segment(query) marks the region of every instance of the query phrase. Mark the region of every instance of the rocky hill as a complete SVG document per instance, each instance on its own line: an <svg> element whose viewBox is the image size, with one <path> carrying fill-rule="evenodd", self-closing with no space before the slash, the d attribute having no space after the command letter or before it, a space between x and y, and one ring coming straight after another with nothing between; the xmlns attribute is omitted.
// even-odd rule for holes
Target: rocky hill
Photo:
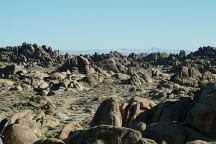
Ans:
<svg viewBox="0 0 216 144"><path fill-rule="evenodd" d="M24 43L20 46L0 48L0 143L7 144L157 144L200 144L215 143L216 137L216 48L212 47L203 47L195 51L188 54L182 50L176 54L172 54L157 52L151 53L147 55L132 53L127 56L115 51L108 53L97 54L99 53L78 55L70 54L61 54L58 50L54 50L50 47L44 45L30 44Z"/></svg>

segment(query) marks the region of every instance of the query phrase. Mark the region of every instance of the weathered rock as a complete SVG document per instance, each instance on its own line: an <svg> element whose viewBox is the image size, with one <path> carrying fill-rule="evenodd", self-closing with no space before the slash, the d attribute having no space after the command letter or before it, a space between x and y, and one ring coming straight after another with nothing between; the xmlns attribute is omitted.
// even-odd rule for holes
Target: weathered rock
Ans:
<svg viewBox="0 0 216 144"><path fill-rule="evenodd" d="M119 105L116 99L112 98L109 98L105 100L101 103L96 112L91 123L91 126L103 125L120 126L118 127L122 126L122 119L121 114L119 109Z"/></svg>
<svg viewBox="0 0 216 144"><path fill-rule="evenodd" d="M87 58L86 58L82 56L77 56L78 64L79 65L81 66L86 65L90 65L90 63Z"/></svg>
<svg viewBox="0 0 216 144"><path fill-rule="evenodd" d="M145 109L150 109L155 106L156 106L155 102L152 100L147 99L145 98L139 97L135 97L130 100L140 103L140 109L147 110Z"/></svg>
<svg viewBox="0 0 216 144"><path fill-rule="evenodd" d="M87 74L85 78L85 80L89 83L93 85L96 85L98 82L98 75L96 74Z"/></svg>
<svg viewBox="0 0 216 144"><path fill-rule="evenodd" d="M10 90L15 91L23 91L22 87L19 85L15 85L11 87Z"/></svg>
<svg viewBox="0 0 216 144"><path fill-rule="evenodd" d="M48 96L49 92L48 90L39 90L37 94L41 96Z"/></svg>
<svg viewBox="0 0 216 144"><path fill-rule="evenodd" d="M37 122L36 124L36 121L26 118L19 118L21 119L17 119L15 122L15 124L18 124L26 126L30 128L34 134L38 136L39 137L41 137L42 136L40 128L40 126Z"/></svg>
<svg viewBox="0 0 216 144"><path fill-rule="evenodd" d="M145 131L147 126L146 125L145 123L141 122L137 123L132 123L130 126L131 128L137 130L141 132Z"/></svg>
<svg viewBox="0 0 216 144"><path fill-rule="evenodd" d="M145 138L141 138L136 144L156 144L156 142L154 140Z"/></svg>
<svg viewBox="0 0 216 144"><path fill-rule="evenodd" d="M50 76L46 73L39 71L34 71L32 74L34 75L32 77L35 79L39 79L43 80L48 77Z"/></svg>
<svg viewBox="0 0 216 144"><path fill-rule="evenodd" d="M146 82L139 76L139 75L135 73L135 74L132 75L130 81L129 79L131 85L132 84L133 84L138 86Z"/></svg>
<svg viewBox="0 0 216 144"><path fill-rule="evenodd" d="M181 98L180 100L168 101L161 103L150 109L142 112L142 113L139 114L133 122L137 123L138 122L143 122L147 124L148 125L153 123L164 122L168 122L177 121L182 122L184 119L189 108L190 108L192 101L191 99L186 97L187 98Z"/></svg>
<svg viewBox="0 0 216 144"><path fill-rule="evenodd" d="M14 124L17 119L25 118L29 119L33 119L35 116L34 112L31 110L26 110L19 112L15 114L10 118L9 122L10 124Z"/></svg>
<svg viewBox="0 0 216 144"><path fill-rule="evenodd" d="M179 100L171 102L172 101L167 102L167 105L164 105L165 107L161 109L162 111L159 121L160 122L165 122L180 121L180 123L184 119L187 112L191 105L192 100L190 99L192 98L186 97L184 98L182 98Z"/></svg>
<svg viewBox="0 0 216 144"><path fill-rule="evenodd" d="M43 79L39 79L31 78L31 80L30 84L33 88L37 88L45 81Z"/></svg>
<svg viewBox="0 0 216 144"><path fill-rule="evenodd" d="M209 71L205 71L203 75L202 74L201 82L199 83L206 84L210 81L212 80L216 80L216 74L213 74Z"/></svg>
<svg viewBox="0 0 216 144"><path fill-rule="evenodd" d="M116 78L122 81L128 80L130 77L129 75L121 73L118 73L114 76L116 76Z"/></svg>
<svg viewBox="0 0 216 144"><path fill-rule="evenodd" d="M26 84L21 84L22 89L25 91L31 91L32 89L32 87L30 85Z"/></svg>
<svg viewBox="0 0 216 144"><path fill-rule="evenodd" d="M1 114L0 112L0 132L1 134L4 130L8 123L8 119L3 111Z"/></svg>
<svg viewBox="0 0 216 144"><path fill-rule="evenodd" d="M143 78L144 79L146 83L152 83L153 80L152 79L147 73L143 73L142 75L141 73L141 78Z"/></svg>
<svg viewBox="0 0 216 144"><path fill-rule="evenodd" d="M142 138L141 133L135 130L127 128L120 127L104 126L97 126L99 127L95 127L85 130L86 131L81 131L73 135L71 139L70 140L71 143L82 144L95 143L114 144L144 144L148 142L150 143L148 144L156 144L153 140L145 139Z"/></svg>
<svg viewBox="0 0 216 144"><path fill-rule="evenodd" d="M46 116L42 118L42 122L41 123L43 132L44 131L55 128L57 126L60 124L60 121L56 118L51 115L46 115Z"/></svg>
<svg viewBox="0 0 216 144"><path fill-rule="evenodd" d="M117 66L116 61L114 58L111 58L107 59L103 60L105 61L101 61L101 65L103 65L103 67L109 71L112 71L116 73L120 72Z"/></svg>
<svg viewBox="0 0 216 144"><path fill-rule="evenodd" d="M26 126L18 124L14 124L9 126L8 127L6 130L5 135L3 139L3 143L6 144L32 144L40 140L39 139L34 133L33 133L31 129Z"/></svg>
<svg viewBox="0 0 216 144"><path fill-rule="evenodd" d="M194 141L200 139L198 140L210 141L214 141L208 137L207 136L202 134L198 131L196 131L196 130L186 126L184 126L185 132L186 132L187 142Z"/></svg>
<svg viewBox="0 0 216 144"><path fill-rule="evenodd" d="M55 138L49 138L45 140L42 144L65 144L63 141Z"/></svg>
<svg viewBox="0 0 216 144"><path fill-rule="evenodd" d="M159 123L151 125L142 133L143 137L152 139L154 140L158 143L162 143L164 141L168 144L185 144L186 140L186 137L185 132L183 127L177 123L171 122L173 123L162 122L164 123Z"/></svg>
<svg viewBox="0 0 216 144"><path fill-rule="evenodd" d="M48 88L49 86L50 85L46 82L42 82L38 87L38 89L43 90Z"/></svg>
<svg viewBox="0 0 216 144"><path fill-rule="evenodd" d="M59 72L55 72L51 74L50 74L49 78L52 80L62 80L66 77L61 73Z"/></svg>
<svg viewBox="0 0 216 144"><path fill-rule="evenodd" d="M14 82L10 80L6 79L0 79L0 86L3 87L10 87L14 85Z"/></svg>
<svg viewBox="0 0 216 144"><path fill-rule="evenodd" d="M86 58L82 56L77 56L77 59L79 71L81 73L87 74L90 73L91 70L89 69L91 69L89 65L90 65L90 63L87 58Z"/></svg>
<svg viewBox="0 0 216 144"><path fill-rule="evenodd" d="M135 101L134 101L132 98L126 106L124 106L126 108L124 108L121 106L123 109L121 110L122 120L122 125L125 127L129 126L130 124L131 126L132 121L137 117L140 112L140 103Z"/></svg>
<svg viewBox="0 0 216 144"><path fill-rule="evenodd" d="M65 88L68 88L71 81L68 79L64 79L61 83L60 81L60 85Z"/></svg>
<svg viewBox="0 0 216 144"><path fill-rule="evenodd" d="M159 77L157 76L163 77L163 73L159 70L157 69L153 69L152 72L152 77L156 77L154 76Z"/></svg>
<svg viewBox="0 0 216 144"><path fill-rule="evenodd" d="M81 127L78 123L74 122L72 122L67 124L62 128L62 129L58 137L60 139L66 142L68 141L68 139L69 135L73 133L77 130L81 129Z"/></svg>
<svg viewBox="0 0 216 144"><path fill-rule="evenodd" d="M72 81L69 85L69 87L73 88L79 91L81 91L85 89L84 86L83 86L78 82L74 80L75 81Z"/></svg>
<svg viewBox="0 0 216 144"><path fill-rule="evenodd" d="M0 69L0 74L2 74L6 76L15 74L20 73L22 73L23 69L21 66L14 64L10 65L7 65L3 68Z"/></svg>
<svg viewBox="0 0 216 144"><path fill-rule="evenodd" d="M171 81L175 82L181 85L188 86L198 86L198 83L201 77L201 73L194 68L192 67L193 68L189 68L185 66L184 66L180 68L171 79Z"/></svg>
<svg viewBox="0 0 216 144"><path fill-rule="evenodd" d="M201 93L198 97L194 105L189 111L186 118L184 123L189 126L194 128L198 130L204 134L212 138L212 139L216 139L216 128L215 130L216 124L216 109L215 105L216 99L216 83L214 82L209 82L203 89Z"/></svg>

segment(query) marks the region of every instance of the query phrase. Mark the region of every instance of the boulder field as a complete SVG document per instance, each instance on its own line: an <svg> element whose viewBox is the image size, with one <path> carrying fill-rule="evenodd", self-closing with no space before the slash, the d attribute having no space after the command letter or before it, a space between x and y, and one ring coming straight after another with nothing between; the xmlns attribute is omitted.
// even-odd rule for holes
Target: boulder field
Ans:
<svg viewBox="0 0 216 144"><path fill-rule="evenodd" d="M24 43L19 46L0 48L0 144L209 144L216 144L216 48L212 47L201 47L197 51L186 54L183 50L175 54L169 54L156 52L149 54L138 54L132 53L127 56L121 54L115 51L105 54L84 55L62 54L58 51L48 46L42 45Z"/></svg>

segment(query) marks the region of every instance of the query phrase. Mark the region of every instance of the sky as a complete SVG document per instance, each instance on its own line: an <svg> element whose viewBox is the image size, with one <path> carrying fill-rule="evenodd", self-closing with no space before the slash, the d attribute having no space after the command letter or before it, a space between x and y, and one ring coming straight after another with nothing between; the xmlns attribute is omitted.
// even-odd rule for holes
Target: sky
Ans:
<svg viewBox="0 0 216 144"><path fill-rule="evenodd" d="M183 49L190 50L203 46L216 46L216 0L0 0L0 47L7 46L19 45L23 42L36 43L40 45L45 44L58 49L63 50L106 49L112 49L125 48L131 49L144 48L148 49L154 47L165 49Z"/></svg>

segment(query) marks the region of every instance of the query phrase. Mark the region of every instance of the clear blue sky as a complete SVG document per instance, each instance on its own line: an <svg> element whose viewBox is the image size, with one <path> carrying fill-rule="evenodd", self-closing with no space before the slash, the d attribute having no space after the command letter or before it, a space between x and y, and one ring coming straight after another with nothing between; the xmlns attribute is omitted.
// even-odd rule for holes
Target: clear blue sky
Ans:
<svg viewBox="0 0 216 144"><path fill-rule="evenodd" d="M81 49L132 48L149 48L154 47L172 49L195 49L201 46L207 45L216 46L216 0L0 0L0 46L13 45L21 44L24 41L33 43L46 44L59 49Z"/></svg>

